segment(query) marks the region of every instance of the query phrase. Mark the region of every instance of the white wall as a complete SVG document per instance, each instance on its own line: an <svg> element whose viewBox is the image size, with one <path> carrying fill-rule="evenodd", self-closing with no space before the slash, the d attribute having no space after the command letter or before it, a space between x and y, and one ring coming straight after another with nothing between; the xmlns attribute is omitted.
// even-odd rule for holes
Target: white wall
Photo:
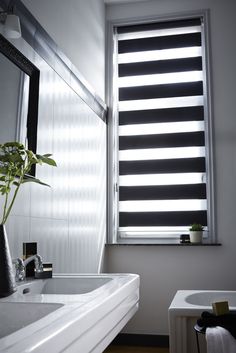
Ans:
<svg viewBox="0 0 236 353"><path fill-rule="evenodd" d="M103 0L71 0L67 1L61 0L23 0L23 2L42 26L54 40L77 68L99 96L104 100L104 72L105 50L105 8Z"/></svg>
<svg viewBox="0 0 236 353"><path fill-rule="evenodd" d="M234 269L236 265L236 236L235 232L236 196L235 182L236 178L236 146L235 91L236 72L235 68L236 56L236 43L235 39L236 27L235 15L236 11L236 0L156 0L133 4L112 5L107 8L107 19L132 18L142 16L165 15L188 11L210 8L211 49L212 86L213 98L214 149L215 161L216 225L218 233L218 240L223 243L221 247L186 247L164 246L106 246L106 269L111 272L130 272L139 273L141 277L141 291L140 310L127 326L125 332L149 334L168 334L167 310L175 293L178 289L229 289L236 290L236 277Z"/></svg>

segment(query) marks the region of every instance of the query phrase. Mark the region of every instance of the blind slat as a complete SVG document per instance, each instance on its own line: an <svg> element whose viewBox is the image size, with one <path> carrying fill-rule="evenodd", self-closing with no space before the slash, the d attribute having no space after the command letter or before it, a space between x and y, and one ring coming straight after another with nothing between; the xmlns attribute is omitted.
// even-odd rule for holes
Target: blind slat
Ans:
<svg viewBox="0 0 236 353"><path fill-rule="evenodd" d="M119 175L128 175L151 174L176 173L192 173L201 172L201 173L205 172L205 157L200 157L196 158L175 159L161 160L156 160L134 161L119 161Z"/></svg>
<svg viewBox="0 0 236 353"><path fill-rule="evenodd" d="M145 226L149 227L154 226L188 226L194 223L200 223L204 226L208 225L207 224L207 211L171 211L167 212L119 212L119 221L120 227L137 226Z"/></svg>
<svg viewBox="0 0 236 353"><path fill-rule="evenodd" d="M119 64L118 68L119 70L119 77L132 76L138 75L153 74L164 73L181 72L195 70L202 70L202 57L192 57L194 58L173 59L169 60L165 60L153 61L133 63Z"/></svg>
<svg viewBox="0 0 236 353"><path fill-rule="evenodd" d="M174 83L170 84L152 85L148 86L126 87L119 88L119 101L136 100L148 99L159 98L180 97L187 96L199 96L203 95L203 85L202 81L197 81L195 82Z"/></svg>
<svg viewBox="0 0 236 353"><path fill-rule="evenodd" d="M117 28L117 33L130 33L142 31L164 29L184 27L198 26L202 23L200 18L194 18L192 19L178 20L162 22L158 22L152 23L142 24L127 26L121 26Z"/></svg>
<svg viewBox="0 0 236 353"><path fill-rule="evenodd" d="M189 47L201 46L201 32L195 33L176 35L172 35L160 37L143 38L137 39L133 39L118 41L118 53L121 54L135 52L154 50L158 50Z"/></svg>
<svg viewBox="0 0 236 353"><path fill-rule="evenodd" d="M149 186L119 186L119 201L140 200L162 200L185 199L206 199L206 184L188 184L186 185L169 185L153 186L155 185Z"/></svg>
<svg viewBox="0 0 236 353"><path fill-rule="evenodd" d="M158 148L166 148L179 147L200 146L204 146L205 142L204 137L204 131L198 131L196 132L177 133L153 135L123 136L119 136L119 150L135 149Z"/></svg>
<svg viewBox="0 0 236 353"><path fill-rule="evenodd" d="M156 109L147 110L129 111L123 111L119 112L119 125L142 124L156 123L167 122L192 121L200 121L204 120L204 110L203 106L193 106L191 107L180 107L176 108Z"/></svg>

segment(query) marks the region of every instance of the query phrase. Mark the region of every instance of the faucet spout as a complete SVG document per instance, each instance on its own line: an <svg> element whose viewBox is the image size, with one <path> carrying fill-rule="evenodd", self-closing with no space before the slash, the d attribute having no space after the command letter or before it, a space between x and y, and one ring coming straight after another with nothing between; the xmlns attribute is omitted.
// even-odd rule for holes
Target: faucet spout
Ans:
<svg viewBox="0 0 236 353"><path fill-rule="evenodd" d="M24 267L25 267L32 261L34 261L35 265L35 271L38 272L43 272L43 266L42 257L40 255L36 254L37 255L33 255L27 258L23 261Z"/></svg>
<svg viewBox="0 0 236 353"><path fill-rule="evenodd" d="M15 259L12 261L15 266L15 278L17 282L25 280L26 274L25 269L28 264L32 261L34 261L35 268L35 272L38 273L42 273L43 271L43 264L42 259L40 255L36 254L36 255L31 256L24 260L24 261L20 258Z"/></svg>

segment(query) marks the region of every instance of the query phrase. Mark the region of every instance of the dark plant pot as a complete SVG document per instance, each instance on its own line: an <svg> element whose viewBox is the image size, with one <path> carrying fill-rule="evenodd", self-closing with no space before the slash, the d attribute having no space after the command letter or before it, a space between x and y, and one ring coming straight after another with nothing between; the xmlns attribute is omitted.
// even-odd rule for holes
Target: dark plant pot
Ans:
<svg viewBox="0 0 236 353"><path fill-rule="evenodd" d="M12 294L16 291L15 277L14 276L12 261L9 249L9 246L6 232L5 228L5 225L0 224L0 297L6 297Z"/></svg>

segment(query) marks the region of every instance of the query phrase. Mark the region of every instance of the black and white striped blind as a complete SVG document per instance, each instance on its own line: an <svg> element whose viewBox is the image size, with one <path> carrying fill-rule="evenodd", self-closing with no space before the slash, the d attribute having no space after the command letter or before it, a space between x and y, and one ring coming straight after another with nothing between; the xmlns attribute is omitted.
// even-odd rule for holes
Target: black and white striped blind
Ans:
<svg viewBox="0 0 236 353"><path fill-rule="evenodd" d="M207 216L204 117L201 23L201 18L189 19L147 24L117 27L118 53L118 75L117 82L119 93L119 223L119 231L121 235L158 234L171 234L186 230L190 224L196 222L207 226Z"/></svg>

